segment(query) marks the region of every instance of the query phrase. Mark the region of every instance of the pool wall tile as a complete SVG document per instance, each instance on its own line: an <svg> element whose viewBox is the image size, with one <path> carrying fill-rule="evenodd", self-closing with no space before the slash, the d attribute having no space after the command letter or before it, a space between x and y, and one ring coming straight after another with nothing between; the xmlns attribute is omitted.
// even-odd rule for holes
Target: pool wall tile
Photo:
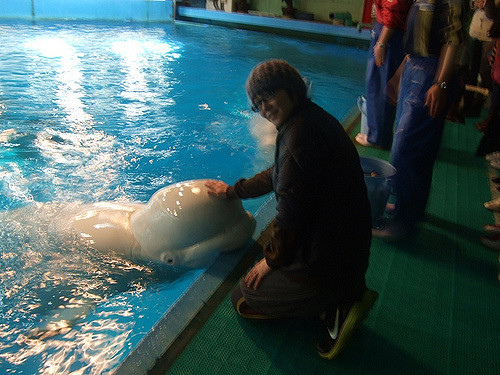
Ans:
<svg viewBox="0 0 500 375"><path fill-rule="evenodd" d="M32 0L19 0L15 1L7 0L0 0L0 18L11 18L32 19Z"/></svg>
<svg viewBox="0 0 500 375"><path fill-rule="evenodd" d="M32 20L57 19L98 20L119 21L160 22L169 22L173 21L173 0L74 0L70 1L60 0L19 0L15 1L7 0L0 0L0 18L34 19Z"/></svg>

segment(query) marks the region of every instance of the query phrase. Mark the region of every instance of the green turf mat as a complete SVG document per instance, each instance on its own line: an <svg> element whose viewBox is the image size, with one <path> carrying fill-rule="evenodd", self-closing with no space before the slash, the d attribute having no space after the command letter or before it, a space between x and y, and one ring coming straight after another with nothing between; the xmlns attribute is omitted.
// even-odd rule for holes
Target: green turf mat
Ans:
<svg viewBox="0 0 500 375"><path fill-rule="evenodd" d="M497 279L498 253L483 247L479 241L483 224L494 222L493 215L483 207L483 202L491 199L485 160L473 155L480 138L472 119L465 124L447 123L441 148L435 170L427 217L420 230L410 241L398 244L389 244L374 238L371 252L370 265L367 275L368 286L379 292L379 299L367 320L338 358L330 361L320 358L315 350L316 330L314 323L306 320L248 321L241 318L233 311L228 294L188 346L167 371L168 375L209 374L234 375L327 374L500 374L500 284ZM389 152L359 146L360 154L388 159Z"/></svg>

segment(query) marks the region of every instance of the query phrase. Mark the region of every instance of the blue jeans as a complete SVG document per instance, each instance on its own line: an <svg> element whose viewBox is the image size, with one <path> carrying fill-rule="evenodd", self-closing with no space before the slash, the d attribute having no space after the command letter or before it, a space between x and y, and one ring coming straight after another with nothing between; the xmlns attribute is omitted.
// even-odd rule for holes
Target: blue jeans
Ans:
<svg viewBox="0 0 500 375"><path fill-rule="evenodd" d="M429 108L424 106L426 93L434 82L438 62L437 58L426 58L412 56L406 64L402 74L397 109L395 130L391 156L393 164L397 171L391 182L396 195L395 212L394 219L395 223L411 226L424 217L431 186L433 168L438 152L442 136L446 114L458 92L458 78L454 77L448 84L446 109L436 118L429 117Z"/></svg>
<svg viewBox="0 0 500 375"><path fill-rule="evenodd" d="M367 64L365 93L366 103L366 113L368 130L367 134L369 142L385 149L390 149L392 141L394 121L396 112L396 108L391 104L387 102L386 96L386 87L389 80L394 74L401 63L404 56L402 42L403 34L403 30L395 30L386 49L385 61L381 67L376 67L373 50L381 32L383 25L378 23L373 26L368 60Z"/></svg>

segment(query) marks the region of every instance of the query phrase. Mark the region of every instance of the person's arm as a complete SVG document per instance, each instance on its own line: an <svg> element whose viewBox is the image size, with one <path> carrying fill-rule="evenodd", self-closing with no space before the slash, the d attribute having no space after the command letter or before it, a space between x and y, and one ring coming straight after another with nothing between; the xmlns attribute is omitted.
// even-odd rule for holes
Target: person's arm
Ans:
<svg viewBox="0 0 500 375"><path fill-rule="evenodd" d="M411 2L407 0L392 0L390 1L382 1L377 9L379 13L377 17L383 25L380 35L374 47L374 52L375 62L378 67L382 66L385 61L386 52L387 48L390 44L390 40L397 29L403 30L406 22L406 19Z"/></svg>
<svg viewBox="0 0 500 375"><path fill-rule="evenodd" d="M275 218L271 223L271 233L269 242L264 247L264 255L268 265L272 268L278 268L282 266L287 265L293 262L295 255L294 246L296 246L296 232L291 228L281 226Z"/></svg>
<svg viewBox="0 0 500 375"><path fill-rule="evenodd" d="M456 64L456 56L458 48L458 45L445 44L441 50L438 67L435 78L435 82L427 91L425 104L429 109L429 115L434 118L438 116L443 112L446 105L447 95L447 88L445 87L455 72Z"/></svg>
<svg viewBox="0 0 500 375"><path fill-rule="evenodd" d="M289 228L281 228L275 219L270 223L271 229L270 240L264 246L263 250L264 254L264 258L260 261L246 274L245 279L247 287L257 290L259 287L262 281L272 270L291 263L293 262L295 255L295 247L297 246L295 232Z"/></svg>
<svg viewBox="0 0 500 375"><path fill-rule="evenodd" d="M425 104L429 109L429 115L432 117L438 117L445 109L447 97L447 85L449 81L455 73L456 67L456 62L458 47L461 43L460 32L462 28L462 9L460 3L453 2L449 2L447 9L446 7L440 16L439 22L443 22L442 29L442 37L444 42L441 48L438 65L434 79L434 84L427 90ZM430 37L439 37L439 35L434 35Z"/></svg>
<svg viewBox="0 0 500 375"><path fill-rule="evenodd" d="M387 83L386 88L386 95L388 103L392 104L393 106L397 106L398 98L399 91L401 78L404 67L407 62L409 58L409 55L405 55L400 65L394 74Z"/></svg>
<svg viewBox="0 0 500 375"><path fill-rule="evenodd" d="M383 65L385 61L386 50L389 44L391 38L394 33L394 29L388 28L390 27L383 26L379 37L374 47L373 51L375 59L375 64L379 67Z"/></svg>
<svg viewBox="0 0 500 375"><path fill-rule="evenodd" d="M277 213L271 224L270 240L264 247L264 255L268 265L272 268L277 268L288 265L295 260L297 249L303 239L301 233L305 226L311 223L311 204L316 199L315 194L314 182L311 177L313 173L322 173L315 169L321 170L320 163L313 162L319 153L318 144L308 131L304 132L306 126L302 126L301 130L292 131L282 138L283 148L288 153L282 156L279 168L279 175L277 179L276 193L277 199Z"/></svg>
<svg viewBox="0 0 500 375"><path fill-rule="evenodd" d="M229 198L241 198L239 199L255 198L269 193L273 191L272 178L272 174L274 169L274 165L266 170L259 173L249 179L241 179L236 182L233 186L229 186L226 193Z"/></svg>
<svg viewBox="0 0 500 375"><path fill-rule="evenodd" d="M270 168L262 172L261 172L249 179L239 179L233 187L222 181L216 180L207 180L205 185L208 189L208 194L219 198L234 199L254 198L268 193L272 191L272 175L273 167Z"/></svg>

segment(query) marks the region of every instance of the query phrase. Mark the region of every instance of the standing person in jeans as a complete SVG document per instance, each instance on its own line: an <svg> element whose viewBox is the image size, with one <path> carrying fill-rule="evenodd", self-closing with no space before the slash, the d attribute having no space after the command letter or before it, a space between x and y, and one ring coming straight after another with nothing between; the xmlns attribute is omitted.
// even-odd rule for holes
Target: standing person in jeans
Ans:
<svg viewBox="0 0 500 375"><path fill-rule="evenodd" d="M261 319L284 317L321 317L321 330L317 346L318 352L322 357L330 359L338 355L357 326L363 322L377 298L377 293L367 289L365 279L371 241L371 212L358 153L340 123L331 115L307 98L306 84L297 70L284 60L269 60L256 66L249 75L246 88L253 109L277 127L277 133L274 166L248 179L241 179L232 186L220 181L207 182L212 195L224 199L257 197L274 191L277 203L276 215L270 224L270 241L263 247L264 257L241 280L232 295L233 306L242 317Z"/></svg>
<svg viewBox="0 0 500 375"><path fill-rule="evenodd" d="M391 79L403 60L404 54L402 43L407 14L411 4L411 0L375 0L376 14L376 22L372 28L371 35L370 51L367 64L365 97L366 101L366 117L368 130L366 134L358 133L354 140L361 145L377 147L389 150L391 147L396 109L395 105L388 100L386 92L387 83Z"/></svg>
<svg viewBox="0 0 500 375"><path fill-rule="evenodd" d="M373 230L374 236L390 239L401 239L411 234L416 224L424 217L431 186L433 168L441 141L446 113L458 92L459 83L456 71L457 60L459 56L458 49L463 39L462 0L416 0L411 6L408 16L404 44L405 51L409 54L401 79L393 144L391 154L392 163L397 171L392 180L393 189L396 197L393 220L384 228Z"/></svg>
<svg viewBox="0 0 500 375"><path fill-rule="evenodd" d="M490 153L500 151L500 38L500 3L497 7L494 0L486 0L484 4L485 15L494 22L487 34L494 40L488 55L489 64L491 65L491 86L489 114L487 118L476 126L484 135L480 143L476 152L476 156L484 156Z"/></svg>

